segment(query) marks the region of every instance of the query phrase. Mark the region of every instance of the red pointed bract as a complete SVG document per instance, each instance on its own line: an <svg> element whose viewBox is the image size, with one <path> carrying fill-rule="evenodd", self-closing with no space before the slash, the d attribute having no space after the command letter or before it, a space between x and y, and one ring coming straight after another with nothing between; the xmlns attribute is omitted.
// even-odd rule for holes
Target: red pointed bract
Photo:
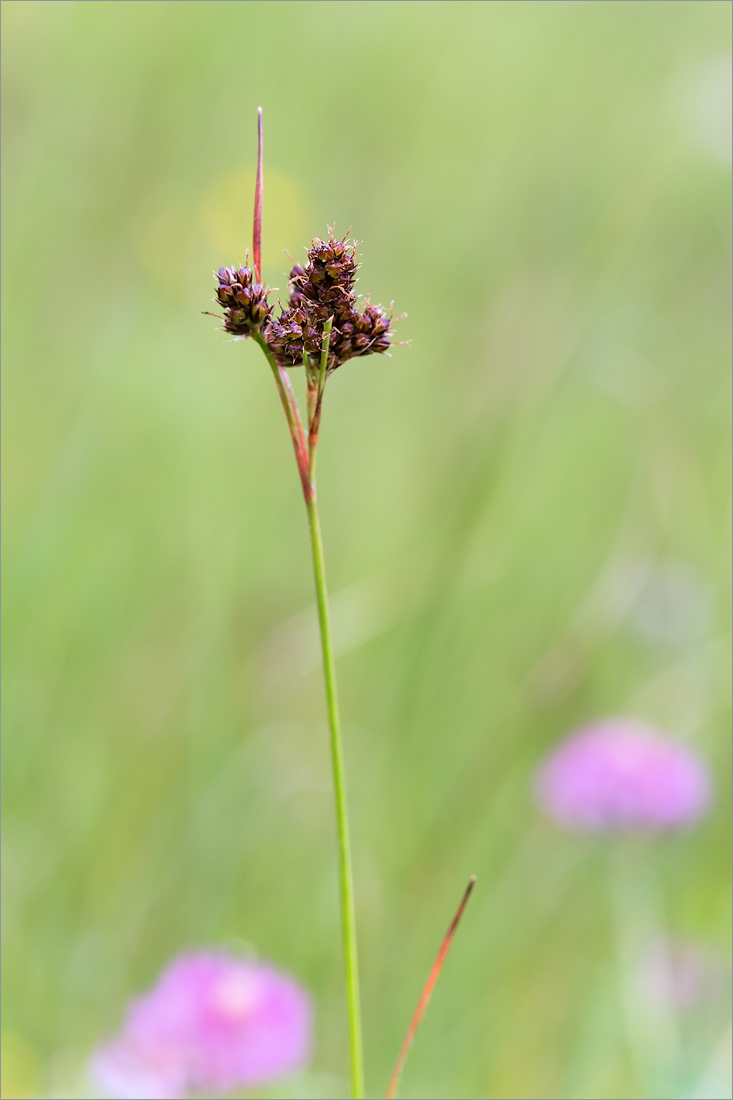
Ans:
<svg viewBox="0 0 733 1100"><path fill-rule="evenodd" d="M413 1015L391 1076L384 1100L394 1100L404 1064L418 1028L425 1011L442 968L446 956L476 880L476 876L472 874L460 904L444 938Z"/></svg>
<svg viewBox="0 0 733 1100"><path fill-rule="evenodd" d="M263 184L263 123L262 110L261 106L258 110L258 157L255 196L253 227L253 263L256 283L261 283L262 218Z"/></svg>

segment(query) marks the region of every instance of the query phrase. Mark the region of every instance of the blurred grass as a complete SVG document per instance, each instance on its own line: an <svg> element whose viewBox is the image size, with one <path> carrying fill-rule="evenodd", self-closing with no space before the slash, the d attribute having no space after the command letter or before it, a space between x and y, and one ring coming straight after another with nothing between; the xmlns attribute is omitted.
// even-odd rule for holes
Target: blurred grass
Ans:
<svg viewBox="0 0 733 1100"><path fill-rule="evenodd" d="M345 1047L326 736L304 516L289 444L269 374L254 347L225 343L208 317L212 268L242 259L250 234L256 105L263 104L266 130L265 277L284 290L288 260L330 223L364 241L360 288L408 313L398 330L413 346L348 366L329 386L320 467L323 523L337 634L355 843L370 1094L379 1096L434 951L469 873L480 876L475 896L404 1075L405 1097L691 1096L724 1080L726 1012L718 999L683 1014L662 1087L633 1064L620 998L603 854L593 842L561 835L538 818L529 795L532 769L546 747L578 723L614 712L642 716L695 745L719 776L729 774L729 518L730 6L718 3L121 3L3 3L3 281L5 968L6 1096L59 1095L79 1078L90 1046L118 1025L125 999L146 986L177 950L242 939L308 984L318 1005L317 1091L342 1095ZM730 905L727 793L721 781L714 814L692 834L645 846L667 932L702 944L728 973Z"/></svg>

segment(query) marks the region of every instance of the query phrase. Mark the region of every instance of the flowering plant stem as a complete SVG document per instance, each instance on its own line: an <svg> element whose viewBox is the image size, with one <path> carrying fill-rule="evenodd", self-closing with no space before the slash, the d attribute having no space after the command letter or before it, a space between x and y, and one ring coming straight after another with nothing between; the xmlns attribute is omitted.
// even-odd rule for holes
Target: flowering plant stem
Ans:
<svg viewBox="0 0 733 1100"><path fill-rule="evenodd" d="M338 863L342 937L346 982L352 1097L359 1100L364 1096L362 1038L352 864L348 823L345 774L324 558L316 492L315 467L321 410L330 342L331 320L325 326L320 363L316 366L305 359L308 388L309 431L306 437L295 396L286 370L280 367L263 337L258 333L253 336L267 357L282 402L292 439L307 511L320 631L330 736L339 856Z"/></svg>
<svg viewBox="0 0 733 1100"><path fill-rule="evenodd" d="M324 558L315 488L313 484L313 493L306 502L310 533L320 630L329 722L339 850L339 880L343 946L346 976L352 1095L355 1099L364 1097L362 1043L357 948L351 854L347 813L347 799L333 651L328 604Z"/></svg>

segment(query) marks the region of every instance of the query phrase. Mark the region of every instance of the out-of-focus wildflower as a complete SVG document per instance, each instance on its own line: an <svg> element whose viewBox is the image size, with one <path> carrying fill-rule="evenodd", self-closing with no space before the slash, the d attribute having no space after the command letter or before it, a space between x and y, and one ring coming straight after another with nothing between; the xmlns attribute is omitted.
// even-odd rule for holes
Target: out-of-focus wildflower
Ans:
<svg viewBox="0 0 733 1100"><path fill-rule="evenodd" d="M573 734L549 754L540 767L536 779L536 793L540 804L548 815L563 825L580 830L603 830L624 828L658 830L689 824L701 816L710 801L710 786L707 771L700 758L687 748L645 725L632 720L616 719L594 724Z"/></svg>
<svg viewBox="0 0 733 1100"><path fill-rule="evenodd" d="M110 1096L132 1100L175 1100L197 1095L211 1096L270 1081L302 1068L308 1059L311 1039L311 1011L308 996L293 980L268 966L223 954L203 952L181 956L165 969L154 988L130 1004L121 1032L96 1050L92 1066L95 1078Z"/></svg>

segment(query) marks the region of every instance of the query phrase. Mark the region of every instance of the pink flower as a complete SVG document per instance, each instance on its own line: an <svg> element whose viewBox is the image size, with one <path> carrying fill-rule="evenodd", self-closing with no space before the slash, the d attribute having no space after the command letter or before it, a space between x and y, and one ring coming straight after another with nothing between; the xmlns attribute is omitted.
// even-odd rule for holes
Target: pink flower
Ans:
<svg viewBox="0 0 733 1100"><path fill-rule="evenodd" d="M591 725L573 734L552 751L539 768L536 779L536 792L539 803L548 815L563 825L580 830L606 830L624 828L658 830L689 824L702 815L710 801L710 785L707 770L699 757L690 750L651 728L630 719L612 719Z"/></svg>
<svg viewBox="0 0 733 1100"><path fill-rule="evenodd" d="M94 1076L110 1095L128 1100L178 1100L194 1094L226 1093L235 1089L263 1083L303 1068L308 1059L311 1042L311 1009L307 993L291 979L268 966L219 953L198 953L180 956L165 969L154 988L131 1003L121 1032L98 1048L93 1059Z"/></svg>

